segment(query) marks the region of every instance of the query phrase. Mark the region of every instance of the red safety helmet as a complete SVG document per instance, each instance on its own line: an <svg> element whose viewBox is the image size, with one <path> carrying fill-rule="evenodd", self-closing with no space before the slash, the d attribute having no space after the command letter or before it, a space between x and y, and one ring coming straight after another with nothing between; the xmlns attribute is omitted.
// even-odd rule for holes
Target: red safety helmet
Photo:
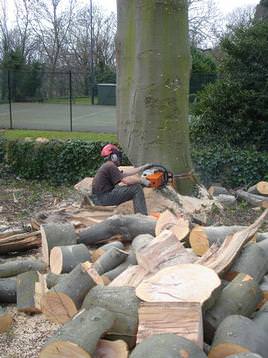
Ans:
<svg viewBox="0 0 268 358"><path fill-rule="evenodd" d="M101 151L101 156L105 158L109 157L110 156L112 155L110 154L117 154L119 157L121 153L119 149L114 145L112 144L108 144L104 146Z"/></svg>

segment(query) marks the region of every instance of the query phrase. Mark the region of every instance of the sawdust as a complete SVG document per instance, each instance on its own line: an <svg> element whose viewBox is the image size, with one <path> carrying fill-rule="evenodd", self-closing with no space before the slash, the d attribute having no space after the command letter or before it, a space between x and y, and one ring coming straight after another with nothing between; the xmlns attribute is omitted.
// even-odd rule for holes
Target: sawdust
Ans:
<svg viewBox="0 0 268 358"><path fill-rule="evenodd" d="M12 328L7 332L0 335L0 358L38 358L41 350L49 337L53 336L59 327L59 326L46 320L45 316L41 314L29 316L23 313L17 312L16 307L10 305L7 309L9 313L11 313L13 320Z"/></svg>

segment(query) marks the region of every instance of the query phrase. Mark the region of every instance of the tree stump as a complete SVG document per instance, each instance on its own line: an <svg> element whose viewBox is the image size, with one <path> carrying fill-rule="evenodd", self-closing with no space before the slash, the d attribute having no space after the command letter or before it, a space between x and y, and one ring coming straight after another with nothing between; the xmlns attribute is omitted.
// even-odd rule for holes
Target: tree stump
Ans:
<svg viewBox="0 0 268 358"><path fill-rule="evenodd" d="M131 349L135 344L138 325L138 313L139 299L136 297L134 288L128 287L107 287L97 286L91 289L85 298L82 308L89 309L98 306L106 309L114 313L116 317L116 319L113 325L106 333L106 337L113 340L116 339L121 339L125 341Z"/></svg>
<svg viewBox="0 0 268 358"><path fill-rule="evenodd" d="M255 322L246 317L238 315L231 315L224 319L219 326L215 334L212 345L211 349L208 356L210 358L224 358L229 355L236 354L244 352L253 352L259 354L263 357L267 356L268 349L268 345L267 334L260 329L258 327Z"/></svg>
<svg viewBox="0 0 268 358"><path fill-rule="evenodd" d="M190 244L195 254L199 256L204 255L209 248L214 244L221 245L227 236L231 235L245 228L245 226L213 226L207 227L201 226L196 226L191 232L189 238Z"/></svg>
<svg viewBox="0 0 268 358"><path fill-rule="evenodd" d="M16 303L17 292L16 285L16 278L7 278L3 279L0 279L0 302L3 303Z"/></svg>
<svg viewBox="0 0 268 358"><path fill-rule="evenodd" d="M12 324L13 320L11 314L7 312L4 308L0 306L0 334L1 334L9 330Z"/></svg>
<svg viewBox="0 0 268 358"><path fill-rule="evenodd" d="M67 358L65 357L93 358L98 343L103 334L112 327L115 318L114 314L107 310L100 307L96 307L88 311L87 309L79 313L70 321L61 328L54 337L52 337L41 351L40 358Z"/></svg>
<svg viewBox="0 0 268 358"><path fill-rule="evenodd" d="M243 273L248 275L254 278L256 282L260 283L268 270L268 258L266 255L265 251L261 248L259 244L252 243L245 246L235 260L231 267L225 275L224 278L229 281L233 280L239 273Z"/></svg>
<svg viewBox="0 0 268 358"><path fill-rule="evenodd" d="M29 271L21 274L17 276L17 307L18 311L23 312L28 314L37 313L41 313L40 309L36 307L35 298L35 283L38 282L38 276L37 272L33 271Z"/></svg>
<svg viewBox="0 0 268 358"><path fill-rule="evenodd" d="M170 333L168 334L160 334L151 336L140 343L131 353L130 358L161 358L165 357L172 358L187 358L185 357L194 358L205 358L206 356L204 352L196 344L189 340L185 338Z"/></svg>
<svg viewBox="0 0 268 358"><path fill-rule="evenodd" d="M211 343L216 330L219 325L223 320L225 318L230 315L239 314L249 317L256 309L258 304L262 301L262 293L256 281L252 277L242 273L241 273L236 276L236 278L224 288L212 308L206 311L204 319L205 342Z"/></svg>
<svg viewBox="0 0 268 358"><path fill-rule="evenodd" d="M61 224L50 223L41 225L40 230L41 232L42 250L43 261L49 264L49 258L50 252L54 246L64 246L73 245L77 243L77 236L75 231L73 225L68 223L66 224Z"/></svg>
<svg viewBox="0 0 268 358"><path fill-rule="evenodd" d="M56 274L67 273L73 270L76 265L83 262L87 261L91 261L91 256L87 247L83 244L76 244L78 245L60 246L53 247L50 253L50 264L51 272Z"/></svg>
<svg viewBox="0 0 268 358"><path fill-rule="evenodd" d="M132 215L115 215L102 222L92 226L91 227L80 232L79 235L78 243L83 243L90 246L102 242L106 242L114 237L119 237L125 241L131 241L137 236L141 234L149 234L154 235L156 220L150 217L139 214L134 214Z"/></svg>

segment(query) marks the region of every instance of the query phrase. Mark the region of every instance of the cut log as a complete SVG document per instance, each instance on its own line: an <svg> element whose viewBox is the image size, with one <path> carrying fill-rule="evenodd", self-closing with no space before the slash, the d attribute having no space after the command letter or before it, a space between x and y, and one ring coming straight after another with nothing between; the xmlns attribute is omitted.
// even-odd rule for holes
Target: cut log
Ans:
<svg viewBox="0 0 268 358"><path fill-rule="evenodd" d="M40 231L37 231L33 232L21 233L0 238L0 254L4 254L12 252L18 252L25 251L31 249L36 248L41 246L41 236Z"/></svg>
<svg viewBox="0 0 268 358"><path fill-rule="evenodd" d="M135 253L136 253L140 250L146 247L154 238L155 237L149 234L141 234L134 238L134 239L131 244L132 247Z"/></svg>
<svg viewBox="0 0 268 358"><path fill-rule="evenodd" d="M114 247L110 249L103 255L94 263L94 267L99 274L101 275L113 269L125 261L129 254L125 251L118 249Z"/></svg>
<svg viewBox="0 0 268 358"><path fill-rule="evenodd" d="M149 234L154 235L155 230L156 220L147 216L139 214L133 215L115 215L108 219L87 229L80 232L79 235L78 243L83 243L87 245L93 245L97 243L107 241L113 237L119 237L125 241L131 241L137 236L141 234Z"/></svg>
<svg viewBox="0 0 268 358"><path fill-rule="evenodd" d="M238 197L246 201L251 205L253 206L257 206L265 208L268 208L268 197L266 196L257 195L246 192L242 190L237 190L236 193Z"/></svg>
<svg viewBox="0 0 268 358"><path fill-rule="evenodd" d="M227 195L222 194L218 195L215 199L215 201L219 203L225 207L229 207L233 206L236 202L236 197L232 195Z"/></svg>
<svg viewBox="0 0 268 358"><path fill-rule="evenodd" d="M40 227L41 232L42 248L42 254L44 262L49 263L49 258L50 252L54 246L64 246L73 245L77 243L77 236L74 228L72 224L66 223L68 224L60 224L51 223L45 224Z"/></svg>
<svg viewBox="0 0 268 358"><path fill-rule="evenodd" d="M43 312L50 321L58 323L64 323L75 315L82 304L84 298L90 289L101 282L102 282L101 278L93 268L90 262L87 262L82 264L78 264L72 271L61 280L48 292L46 294L43 299Z"/></svg>
<svg viewBox="0 0 268 358"><path fill-rule="evenodd" d="M204 255L212 244L216 244L219 246L222 244L226 237L235 233L247 227L244 226L212 226L208 227L200 226L196 226L191 232L189 238L190 244L193 250L196 254L200 256Z"/></svg>
<svg viewBox="0 0 268 358"><path fill-rule="evenodd" d="M155 228L155 236L157 236L164 230L169 229L173 226L177 224L178 217L169 210L165 210L162 214L161 212L159 219L157 221Z"/></svg>
<svg viewBox="0 0 268 358"><path fill-rule="evenodd" d="M268 214L268 209L266 209L258 219L251 225L245 229L234 234L226 238L220 248L212 246L201 259L196 262L214 270L217 274L222 275L227 271L232 264L244 245L254 236L259 228L262 224Z"/></svg>
<svg viewBox="0 0 268 358"><path fill-rule="evenodd" d="M109 285L109 287L120 287L122 286L137 287L143 280L148 274L148 272L142 267L138 265L133 265L135 266L130 266L112 281Z"/></svg>
<svg viewBox="0 0 268 358"><path fill-rule="evenodd" d="M122 250L124 249L124 246L122 242L118 241L113 241L115 242L108 243L104 245L103 245L96 250L95 249L92 253L92 261L94 262L107 251L111 248L113 248L114 247L119 249Z"/></svg>
<svg viewBox="0 0 268 358"><path fill-rule="evenodd" d="M210 296L220 288L221 282L219 278L215 272L203 266L194 264L180 264L182 265L173 266L163 269L147 279L145 278L141 284L136 289L136 295L142 300L148 302L197 302L201 304L207 303Z"/></svg>
<svg viewBox="0 0 268 358"><path fill-rule="evenodd" d="M263 250L268 260L268 240L263 240L259 242L258 241L257 246Z"/></svg>
<svg viewBox="0 0 268 358"><path fill-rule="evenodd" d="M137 264L136 257L135 253L132 251L130 251L126 260L122 263L116 267L114 269L107 272L106 271L104 275L102 275L103 282L104 280L105 285L107 285L117 277L131 265L135 265Z"/></svg>
<svg viewBox="0 0 268 358"><path fill-rule="evenodd" d="M6 278L4 279L0 279L0 302L3 303L16 303L16 295L17 297L16 290L16 278Z"/></svg>
<svg viewBox="0 0 268 358"><path fill-rule="evenodd" d="M9 330L12 325L13 321L11 314L7 312L4 308L0 306L0 334L1 334Z"/></svg>
<svg viewBox="0 0 268 358"><path fill-rule="evenodd" d="M94 358L128 358L129 354L128 353L128 347L126 343L125 342L121 340L111 341L101 339L98 343L97 346L94 356Z"/></svg>
<svg viewBox="0 0 268 358"><path fill-rule="evenodd" d="M17 307L18 311L23 312L28 314L37 313L41 313L40 309L36 307L35 300L35 283L38 282L38 276L37 272L33 271L29 271L21 274L17 276Z"/></svg>
<svg viewBox="0 0 268 358"><path fill-rule="evenodd" d="M55 274L50 272L45 275L45 279L48 290L49 289L56 285L59 281L65 277L66 277L66 274L58 275Z"/></svg>
<svg viewBox="0 0 268 358"><path fill-rule="evenodd" d="M136 253L137 261L139 265L149 272L153 272L157 269L159 265L167 261L176 257L181 251L185 252L185 249L182 244L174 234L169 230L165 230L160 233L160 235L155 238L144 248L140 250Z"/></svg>
<svg viewBox="0 0 268 358"><path fill-rule="evenodd" d="M263 181L259 182L255 185L249 188L248 191L250 193L260 195L268 196L268 182L266 181Z"/></svg>
<svg viewBox="0 0 268 358"><path fill-rule="evenodd" d="M103 335L113 324L115 319L114 314L100 307L96 307L88 311L86 310L79 313L70 321L61 328L54 337L51 338L41 352L40 358L48 358L52 357L57 358L75 357L84 358L93 358L99 340Z"/></svg>
<svg viewBox="0 0 268 358"><path fill-rule="evenodd" d="M96 286L88 293L83 303L82 308L89 309L98 306L106 309L114 313L116 317L113 325L106 333L106 337L113 340L116 339L121 339L128 343L129 347L132 348L135 344L138 325L138 311L139 301L135 294L135 289L128 287L106 287Z"/></svg>
<svg viewBox="0 0 268 358"><path fill-rule="evenodd" d="M0 277L3 278L8 277L15 276L21 273L23 273L29 271L36 271L45 272L47 269L47 264L41 261L37 260L33 260L29 259L27 260L22 260L11 261L4 263L0 264Z"/></svg>
<svg viewBox="0 0 268 358"><path fill-rule="evenodd" d="M210 186L210 189L209 187L208 191L211 196L217 196L222 194L227 195L229 194L228 190L226 188L219 186Z"/></svg>
<svg viewBox="0 0 268 358"><path fill-rule="evenodd" d="M67 273L74 269L77 264L87 261L91 261L91 256L87 247L83 244L77 244L79 245L59 246L53 247L50 253L50 264L51 272L56 274Z"/></svg>
<svg viewBox="0 0 268 358"><path fill-rule="evenodd" d="M264 240L268 239L268 232L264 232L266 233L257 233L256 236L256 242L258 243Z"/></svg>
<svg viewBox="0 0 268 358"><path fill-rule="evenodd" d="M268 335L268 302L266 302L259 311L258 310L253 320L258 327L267 335Z"/></svg>
<svg viewBox="0 0 268 358"><path fill-rule="evenodd" d="M225 358L264 358L262 357L258 354L257 354L250 352L245 352L243 353L233 354Z"/></svg>
<svg viewBox="0 0 268 358"><path fill-rule="evenodd" d="M172 358L187 358L185 357L194 358L205 358L206 356L204 352L195 344L191 341L183 337L180 337L174 334L169 333L165 334L162 334L151 336L140 343L131 353L130 358L161 358L165 357Z"/></svg>
<svg viewBox="0 0 268 358"><path fill-rule="evenodd" d="M145 339L153 335L165 333L173 333L188 339L194 342L201 348L203 347L203 336L202 313L200 304L196 303L181 302L165 303L167 302L151 303L145 302L140 305L139 312L139 324L137 338L137 343L141 343Z"/></svg>
<svg viewBox="0 0 268 358"><path fill-rule="evenodd" d="M218 328L214 337L211 349L208 356L210 358L223 358L227 357L232 354L236 354L244 352L253 352L259 354L264 357L268 356L267 355L268 349L268 345L267 334L260 329L258 327L255 322L246 317L238 315L231 315L224 319Z"/></svg>
<svg viewBox="0 0 268 358"><path fill-rule="evenodd" d="M224 278L229 281L233 280L239 273L243 273L249 275L254 278L256 282L260 283L268 270L268 258L266 255L264 250L256 244L248 244L242 249L241 254L237 256L233 264L229 270L225 275ZM268 250L267 253L268 255Z"/></svg>
<svg viewBox="0 0 268 358"><path fill-rule="evenodd" d="M259 308L263 306L268 300L268 275L265 275L261 283L260 284L260 288L263 294L263 300L259 306L257 307Z"/></svg>
<svg viewBox="0 0 268 358"><path fill-rule="evenodd" d="M256 281L248 275L241 273L236 276L236 278L223 289L219 297L213 307L206 311L205 316L204 331L205 329L205 341L210 344L217 328L223 320L225 318L230 315L239 314L249 317L256 310L257 306L262 300L262 293Z"/></svg>

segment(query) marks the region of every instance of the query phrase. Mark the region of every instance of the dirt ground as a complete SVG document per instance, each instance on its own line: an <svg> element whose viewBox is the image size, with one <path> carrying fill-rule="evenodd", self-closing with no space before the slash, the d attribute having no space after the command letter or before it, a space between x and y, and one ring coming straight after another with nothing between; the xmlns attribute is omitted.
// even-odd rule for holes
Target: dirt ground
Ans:
<svg viewBox="0 0 268 358"><path fill-rule="evenodd" d="M51 209L61 201L64 200L71 203L80 199L73 187L54 187L42 182L31 182L22 180L18 178L12 178L3 176L0 180L0 233L6 226L24 226L28 224L33 214L40 211ZM13 320L13 325L11 330L7 333L0 335L0 358L37 358L41 348L49 337L57 330L58 326L47 321L42 314L31 316L27 316L23 313L18 313L14 305L9 305L8 310L12 314ZM226 209L222 211L216 208L208 216L207 225L235 225L233 224L247 225L251 224L260 214L260 210L249 207L243 202L240 202L231 208ZM33 250L23 256L31 255L39 256L38 250ZM268 231L268 222L262 228L263 231ZM8 257L0 257L0 259L5 259Z"/></svg>

